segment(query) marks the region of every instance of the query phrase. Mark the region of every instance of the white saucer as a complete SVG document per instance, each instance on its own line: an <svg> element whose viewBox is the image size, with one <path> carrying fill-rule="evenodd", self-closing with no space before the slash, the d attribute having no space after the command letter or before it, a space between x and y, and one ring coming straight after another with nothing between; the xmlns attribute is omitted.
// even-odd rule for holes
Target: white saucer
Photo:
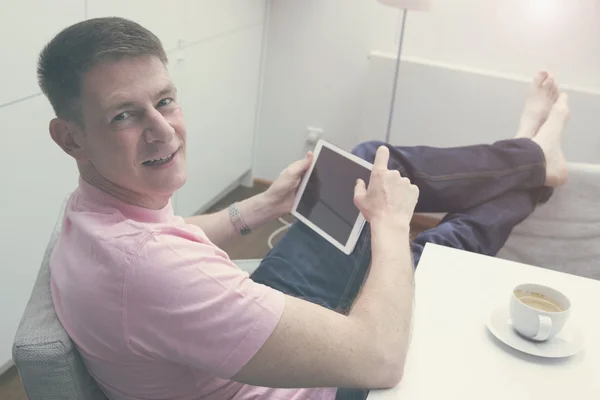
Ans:
<svg viewBox="0 0 600 400"><path fill-rule="evenodd" d="M536 342L524 338L516 332L512 325L509 313L508 306L499 306L491 314L487 324L488 328L495 337L507 345L522 352L541 357L552 358L557 358L568 357L577 354L583 347L583 336L580 330L574 327L568 322L560 333L550 340L542 342Z"/></svg>

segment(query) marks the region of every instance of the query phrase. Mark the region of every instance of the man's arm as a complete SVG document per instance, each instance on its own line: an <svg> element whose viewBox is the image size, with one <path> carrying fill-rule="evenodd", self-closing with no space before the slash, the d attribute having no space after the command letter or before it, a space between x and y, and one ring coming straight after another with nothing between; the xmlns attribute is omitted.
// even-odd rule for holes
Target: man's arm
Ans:
<svg viewBox="0 0 600 400"><path fill-rule="evenodd" d="M207 236L215 245L220 246L240 236L240 233L231 221L228 210L225 209L215 213L189 217L184 219L186 223L195 225L201 228ZM263 194L260 194L238 203L237 206L244 221L249 228L253 229L257 228L263 224L280 216L279 208L272 205L268 197Z"/></svg>
<svg viewBox="0 0 600 400"><path fill-rule="evenodd" d="M298 188L302 178L312 161L312 154L310 151L305 158L294 162L281 172L279 176L265 192L239 203L238 207L243 220L250 229L255 229L267 222L290 212ZM213 214L196 216L185 218L187 223L199 226L206 234L212 242L219 246L235 238L240 234L230 220L227 209Z"/></svg>
<svg viewBox="0 0 600 400"><path fill-rule="evenodd" d="M408 228L397 230L382 227L373 237L374 253L385 251L387 255L374 258L368 279L350 314L346 316L308 302L287 296L284 312L279 324L266 343L253 358L233 379L251 385L274 387L338 387L376 389L393 387L400 382L403 374L404 363L407 352L413 301L413 267L408 242Z"/></svg>
<svg viewBox="0 0 600 400"><path fill-rule="evenodd" d="M387 171L388 150L384 147L376 160L368 194L364 188L364 183L357 186L357 203L371 224L373 257L369 273L361 292L348 316L343 315L314 304L288 296L283 315L278 325L266 343L233 379L242 382L254 385L276 387L339 387L372 389L393 387L401 380L408 347L413 303L413 265L409 242L409 223L419 191L395 171Z"/></svg>

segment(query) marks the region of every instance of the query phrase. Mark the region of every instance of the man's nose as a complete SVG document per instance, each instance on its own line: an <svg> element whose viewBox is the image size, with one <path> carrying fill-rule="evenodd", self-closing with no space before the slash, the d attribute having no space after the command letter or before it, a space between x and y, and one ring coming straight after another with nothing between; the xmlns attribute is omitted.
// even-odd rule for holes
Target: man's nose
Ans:
<svg viewBox="0 0 600 400"><path fill-rule="evenodd" d="M171 142L175 133L175 129L171 126L165 117L157 110L152 110L148 116L148 122L144 132L145 140L149 143L167 143Z"/></svg>

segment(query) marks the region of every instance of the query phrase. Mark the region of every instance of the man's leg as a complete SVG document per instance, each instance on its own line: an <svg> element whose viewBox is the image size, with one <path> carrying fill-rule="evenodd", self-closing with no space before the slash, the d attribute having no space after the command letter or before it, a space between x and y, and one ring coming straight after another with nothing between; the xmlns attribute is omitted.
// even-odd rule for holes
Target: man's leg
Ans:
<svg viewBox="0 0 600 400"><path fill-rule="evenodd" d="M442 149L423 146L413 147L396 147L389 145L390 153L389 168L398 170L420 189L420 198L415 212L453 212L466 210L514 190L527 190L543 186L558 187L566 180L566 165L561 146L561 138L568 115L566 95L558 96L556 83L547 73L541 72L536 75L530 88L515 139L500 141L494 144ZM369 162L373 162L376 151L382 142L367 142L356 147L353 152ZM540 201L544 201L552 192L547 189L541 196Z"/></svg>
<svg viewBox="0 0 600 400"><path fill-rule="evenodd" d="M533 173L531 182L523 184L516 184L516 177L513 189L488 197L486 202L478 203L460 213L460 208L448 214L437 227L424 232L415 239L412 244L413 257L417 266L426 243L434 243L482 254L493 256L502 248L513 228L533 212L537 203L548 198L551 192L549 188L540 186L544 183L555 186L562 185L566 177L566 163L560 144L560 139L569 115L566 96L561 95L552 109L546 121L540 129L535 138L544 152L545 164L544 170ZM468 185L462 185L462 189L469 195L470 191ZM508 185L518 174L508 179L504 186ZM443 193L439 193L440 198L449 201ZM475 184L475 188L481 190L482 185ZM436 193L436 186L432 191ZM436 198L434 204L440 199Z"/></svg>
<svg viewBox="0 0 600 400"><path fill-rule="evenodd" d="M540 196L536 190L529 191L514 191L506 193L493 200L476 206L463 212L447 214L440 224L434 228L427 230L416 237L411 246L415 264L417 266L426 243L431 243L491 256L495 256L504 245L514 227L528 217L533 212Z"/></svg>
<svg viewBox="0 0 600 400"><path fill-rule="evenodd" d="M370 226L366 223L352 255L346 255L334 247L328 242L305 225L296 221L272 250L267 254L251 277L255 281L277 289L289 295L307 300L333 310L343 313L347 312L358 292L371 261Z"/></svg>
<svg viewBox="0 0 600 400"><path fill-rule="evenodd" d="M451 148L437 148L424 146L406 147L396 147L377 141L362 143L353 150L354 154L372 163L378 147L385 144L390 150L390 160L388 168L398 170L415 185L419 187L420 193L419 201L416 207L416 212L450 212L466 210L495 198L509 191L540 188L544 185L546 174L546 167L544 155L539 145L525 137L497 142L491 145L479 145Z"/></svg>

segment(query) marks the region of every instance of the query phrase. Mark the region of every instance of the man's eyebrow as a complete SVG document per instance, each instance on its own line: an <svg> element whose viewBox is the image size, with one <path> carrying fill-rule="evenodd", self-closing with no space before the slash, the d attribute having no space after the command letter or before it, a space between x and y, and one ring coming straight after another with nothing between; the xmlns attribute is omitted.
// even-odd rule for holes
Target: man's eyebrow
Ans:
<svg viewBox="0 0 600 400"><path fill-rule="evenodd" d="M168 83L157 95L156 97L159 99L164 96L168 94L175 94L177 93L177 89L173 83Z"/></svg>
<svg viewBox="0 0 600 400"><path fill-rule="evenodd" d="M177 90L176 86L172 83L168 83L167 85L156 94L156 101L160 100L163 96L171 94L177 94ZM119 102L113 106L110 106L107 110L108 113L114 112L121 109L134 108L136 105L136 103L129 101L123 101Z"/></svg>
<svg viewBox="0 0 600 400"><path fill-rule="evenodd" d="M113 106L108 107L106 111L108 112L106 113L111 113L121 109L132 108L135 106L135 103L128 101L124 101L118 103Z"/></svg>

